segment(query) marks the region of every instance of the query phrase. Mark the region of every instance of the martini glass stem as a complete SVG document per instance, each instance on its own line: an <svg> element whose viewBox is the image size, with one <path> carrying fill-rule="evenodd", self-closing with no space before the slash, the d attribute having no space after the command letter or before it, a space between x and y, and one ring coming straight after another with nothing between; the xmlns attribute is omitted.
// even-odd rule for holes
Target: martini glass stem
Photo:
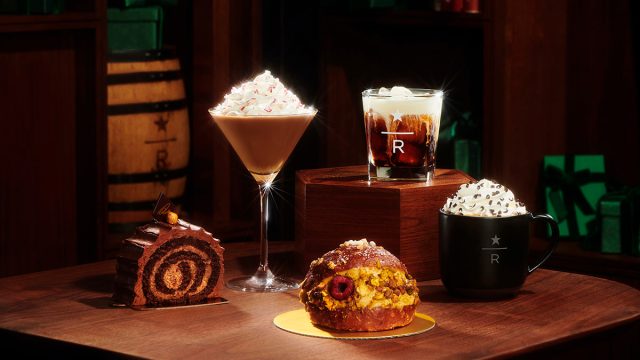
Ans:
<svg viewBox="0 0 640 360"><path fill-rule="evenodd" d="M259 185L260 209L260 234L259 232L260 239L260 264L257 271L265 273L269 271L268 262L268 241L267 237L269 212L268 205L268 201L269 193L268 195L269 185Z"/></svg>

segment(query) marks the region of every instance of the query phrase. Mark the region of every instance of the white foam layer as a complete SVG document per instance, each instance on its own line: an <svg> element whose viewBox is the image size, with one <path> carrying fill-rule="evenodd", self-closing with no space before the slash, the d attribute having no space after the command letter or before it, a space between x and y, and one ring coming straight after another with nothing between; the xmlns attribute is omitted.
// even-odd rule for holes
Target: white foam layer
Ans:
<svg viewBox="0 0 640 360"><path fill-rule="evenodd" d="M387 128L390 128L391 121L404 115L430 115L435 124L437 130L439 126L442 108L443 96L442 92L437 92L431 95L420 93L413 93L410 89L399 86L395 86L390 90L384 87L379 89L377 94L369 96L363 96L363 110L376 112L384 118L387 124Z"/></svg>
<svg viewBox="0 0 640 360"><path fill-rule="evenodd" d="M407 88L400 86L395 86L390 89L390 90L384 87L380 88L378 92L378 95L383 96L412 96L413 94L411 90Z"/></svg>
<svg viewBox="0 0 640 360"><path fill-rule="evenodd" d="M428 114L439 120L442 108L442 98L434 97L397 97L392 97L387 98L375 97L367 97L363 98L363 109L366 111L372 110L386 117L395 113L401 113L405 115L413 115Z"/></svg>

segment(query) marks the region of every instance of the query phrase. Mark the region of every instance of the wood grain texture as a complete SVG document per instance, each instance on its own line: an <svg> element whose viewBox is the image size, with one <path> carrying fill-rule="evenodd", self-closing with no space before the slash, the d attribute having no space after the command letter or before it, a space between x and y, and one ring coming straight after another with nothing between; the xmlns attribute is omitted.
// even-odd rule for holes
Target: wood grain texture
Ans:
<svg viewBox="0 0 640 360"><path fill-rule="evenodd" d="M106 178L106 148L104 80L105 65L106 1L100 0L89 6L75 1L68 2L70 11L59 15L41 16L0 16L0 91L3 95L0 104L5 110L0 120L4 130L0 136L0 149L8 155L0 184L0 275L17 274L95 260L98 246L102 239L106 209L104 185ZM34 220L49 230L45 237L33 227Z"/></svg>
<svg viewBox="0 0 640 360"><path fill-rule="evenodd" d="M526 0L522 1L488 1L493 11L492 40L489 44L493 59L485 70L491 79L487 100L493 112L484 121L484 161L485 175L496 179L512 189L530 208L542 210L544 199L540 194L540 168L544 155L571 153L605 154L608 179L628 185L636 185L640 180L640 167L636 166L640 156L640 126L638 120L638 84L633 75L638 72L637 50L633 44L635 19L638 13L628 1L581 0Z"/></svg>
<svg viewBox="0 0 640 360"><path fill-rule="evenodd" d="M2 228L0 256L0 274L8 275L74 264L76 255L76 165L73 160L77 149L75 141L76 125L76 111L74 100L78 90L73 80L78 76L75 66L74 36L66 34L0 34L2 79L0 86L0 93L4 94L0 103L5 110L2 119L3 130L0 134L0 144L3 153L13 155L6 157L2 178L0 209ZM34 218L40 219L40 225L51 230L48 241L40 241L41 233L31 226ZM44 82L40 79L52 79Z"/></svg>
<svg viewBox="0 0 640 360"><path fill-rule="evenodd" d="M95 8L80 1L74 2L74 9L90 9L96 17L94 30L85 32L84 42L77 44L82 49L88 49L81 53L82 62L91 64L91 68L85 70L84 77L77 77L76 82L79 87L79 92L76 98L76 105L80 110L76 119L78 127L76 137L79 150L76 154L76 160L79 171L77 191L80 211L76 220L78 225L78 259L80 263L94 261L101 258L102 246L106 240L107 224L107 125L106 113L107 101L106 77L107 29L106 0L99 0L94 3Z"/></svg>
<svg viewBox="0 0 640 360"><path fill-rule="evenodd" d="M484 152L485 176L493 178L511 189L529 208L538 209L539 167L545 154L565 153L567 149L565 139L569 131L566 124L566 30L567 1L544 0L540 1L493 2L494 36L492 44L494 60L492 72L493 101L492 106L493 117L484 122Z"/></svg>
<svg viewBox="0 0 640 360"><path fill-rule="evenodd" d="M570 10L567 19L567 125L572 130L567 132L566 141L569 151L575 153L601 153L605 155L608 178L627 185L636 185L640 183L640 166L629 166L640 163L640 123L638 115L639 84L636 77L639 71L638 48L634 48L633 42L640 34L632 32L632 26L637 26L638 10L631 12L634 2L597 0L580 1L576 0L568 0Z"/></svg>
<svg viewBox="0 0 640 360"><path fill-rule="evenodd" d="M0 279L0 330L12 334L28 334L128 355L150 358L287 358L303 355L308 359L347 358L420 358L428 354L430 358L474 358L506 356L562 347L588 349L589 343L579 342L592 334L640 322L640 292L616 282L580 275L544 270L539 270L532 275L516 298L501 301L479 302L449 297L438 280L420 283L422 303L417 310L436 318L436 328L419 336L379 341L337 341L304 337L279 330L271 322L278 313L302 307L295 292L275 294L241 293L224 289L222 295L231 301L228 305L197 307L169 310L139 311L109 307L115 262L107 261L98 263L45 272ZM252 255L257 253L257 245L248 243L227 244L225 264L229 278L238 275L246 263L256 260ZM282 256L274 265L281 266L287 262L286 251L291 249L291 244L274 243L272 249ZM631 339L637 339L638 334L630 333Z"/></svg>
<svg viewBox="0 0 640 360"><path fill-rule="evenodd" d="M192 6L193 28L192 66L194 75L192 81L192 146L191 169L189 177L188 199L193 219L219 234L221 238L254 237L257 220L257 203L252 202L257 191L257 186L231 148L223 135L211 119L208 110L223 100L223 96L235 85L260 71L261 55L261 33L259 29L261 22L259 18L261 2L251 0L233 1L227 0L195 1Z"/></svg>
<svg viewBox="0 0 640 360"><path fill-rule="evenodd" d="M424 182L369 182L367 178L367 165L297 171L296 194L296 260L299 269L305 269L312 260L333 249L346 240L355 240L363 238L373 241L395 254L403 261L412 275L419 280L435 279L439 277L438 247L438 210L443 206L447 197L455 193L460 184L472 181L471 177L457 170L437 169L433 183L429 186Z"/></svg>
<svg viewBox="0 0 640 360"><path fill-rule="evenodd" d="M583 250L577 241L561 241L552 255L545 264L546 268L563 271L575 272L590 275L612 279L640 289L640 257L621 254L607 254L594 251ZM549 243L535 237L532 242L531 253L541 257Z"/></svg>

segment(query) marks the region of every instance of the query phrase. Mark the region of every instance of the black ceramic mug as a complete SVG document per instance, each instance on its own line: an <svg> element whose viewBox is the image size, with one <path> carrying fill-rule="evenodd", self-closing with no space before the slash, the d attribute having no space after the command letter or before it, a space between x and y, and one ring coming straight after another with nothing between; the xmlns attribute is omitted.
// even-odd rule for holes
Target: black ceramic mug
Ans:
<svg viewBox="0 0 640 360"><path fill-rule="evenodd" d="M495 298L515 295L524 283L526 277L546 261L559 242L558 225L550 215L545 214L539 215L527 214L505 217L485 217L456 215L446 213L441 210L439 219L440 229L440 267L442 282L449 292L459 295L474 297ZM534 221L543 221L551 226L552 233L550 246L537 264L530 267L527 263L529 248L530 223Z"/></svg>

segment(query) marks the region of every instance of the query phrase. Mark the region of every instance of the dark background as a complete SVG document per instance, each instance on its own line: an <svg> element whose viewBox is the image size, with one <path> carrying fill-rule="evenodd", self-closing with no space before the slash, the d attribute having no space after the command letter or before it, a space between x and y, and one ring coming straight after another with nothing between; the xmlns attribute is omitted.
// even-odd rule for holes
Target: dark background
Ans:
<svg viewBox="0 0 640 360"><path fill-rule="evenodd" d="M531 209L544 210L539 172L543 155L571 153L604 154L609 182L630 185L640 185L640 127L638 113L640 10L636 1L564 0L481 1L481 15L438 13L428 9L432 2L398 1L394 8L366 9L353 2L330 1L218 0L210 1L183 1L167 16L166 45L175 49L181 57L191 116L191 153L184 216L208 229L224 241L254 240L257 227L257 192L253 182L205 110L220 101L230 87L268 68L304 100L320 110L282 172L270 234L272 239L293 240L293 182L295 170L366 163L360 92L365 88L401 84L406 86L444 88L447 96L444 117L452 121L469 111L479 127L474 135L482 144L482 174L510 187ZM0 180L0 277L90 261L112 256L122 235L107 235L105 68L108 57L106 45L106 1L67 1L67 12L56 16L0 16L0 148L4 154ZM438 167L452 166L451 147L440 143Z"/></svg>

